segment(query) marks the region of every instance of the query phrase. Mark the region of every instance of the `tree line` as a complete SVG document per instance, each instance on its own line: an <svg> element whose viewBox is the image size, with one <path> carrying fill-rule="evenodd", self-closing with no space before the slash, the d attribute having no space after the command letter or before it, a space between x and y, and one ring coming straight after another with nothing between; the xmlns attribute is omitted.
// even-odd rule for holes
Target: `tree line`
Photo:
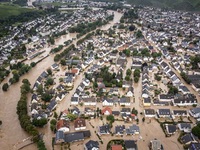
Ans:
<svg viewBox="0 0 200 150"><path fill-rule="evenodd" d="M32 123L28 114L27 105L27 101L28 97L27 96L31 91L31 85L28 79L23 79L22 82L23 83L21 87L21 95L20 99L17 104L17 112L18 118L20 122L21 127L29 134L32 136L32 140L37 143L38 150L46 150L44 142L40 139L40 135L36 128Z"/></svg>

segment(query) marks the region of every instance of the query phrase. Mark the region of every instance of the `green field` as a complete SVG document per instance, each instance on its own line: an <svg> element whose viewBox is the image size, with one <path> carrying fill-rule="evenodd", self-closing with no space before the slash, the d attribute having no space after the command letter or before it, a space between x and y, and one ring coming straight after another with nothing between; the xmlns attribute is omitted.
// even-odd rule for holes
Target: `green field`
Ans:
<svg viewBox="0 0 200 150"><path fill-rule="evenodd" d="M1 19L6 18L12 16L16 16L21 14L22 13L32 11L34 10L26 8L19 7L21 6L5 3L1 3L0 6L0 17Z"/></svg>

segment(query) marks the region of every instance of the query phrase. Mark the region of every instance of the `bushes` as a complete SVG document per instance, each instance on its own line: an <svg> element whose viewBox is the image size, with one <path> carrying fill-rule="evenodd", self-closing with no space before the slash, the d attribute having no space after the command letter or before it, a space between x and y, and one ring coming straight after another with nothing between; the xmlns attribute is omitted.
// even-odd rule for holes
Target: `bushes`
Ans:
<svg viewBox="0 0 200 150"><path fill-rule="evenodd" d="M9 87L8 83L4 83L2 87L2 89L3 91L7 91Z"/></svg>
<svg viewBox="0 0 200 150"><path fill-rule="evenodd" d="M154 78L156 79L154 80L161 81L162 77L157 74L156 73Z"/></svg>
<svg viewBox="0 0 200 150"><path fill-rule="evenodd" d="M192 128L192 133L200 139L200 124L198 124L198 125Z"/></svg>
<svg viewBox="0 0 200 150"><path fill-rule="evenodd" d="M36 126L37 127L42 127L47 124L48 120L46 118L36 119L34 118L32 122L32 124Z"/></svg>
<svg viewBox="0 0 200 150"><path fill-rule="evenodd" d="M51 131L53 131L54 132L56 128L56 123L57 123L56 119L52 119L50 122L50 127Z"/></svg>
<svg viewBox="0 0 200 150"><path fill-rule="evenodd" d="M75 47L75 45L73 44L71 45L62 52L60 54L56 54L55 58L54 56L54 61L57 62L58 61L64 57L69 53L69 51L73 50Z"/></svg>
<svg viewBox="0 0 200 150"><path fill-rule="evenodd" d="M18 118L20 122L21 127L29 134L32 136L33 136L32 139L34 142L38 142L37 143L38 150L46 150L44 142L39 138L39 133L35 127L31 122L29 115L28 117L27 106L27 94L31 91L26 89L30 89L30 82L26 79L25 79L22 81L23 83L21 87L21 95L20 99L17 104L17 110ZM46 124L47 120L43 120L39 122L40 124L40 125L45 122Z"/></svg>
<svg viewBox="0 0 200 150"><path fill-rule="evenodd" d="M186 74L187 73L181 72L181 74L180 74L182 78L183 78L186 83L190 84L191 82L191 81Z"/></svg>
<svg viewBox="0 0 200 150"><path fill-rule="evenodd" d="M30 83L25 80L23 80L24 82L21 87L21 96L19 102L18 100L17 109L18 119L19 119L21 127L28 133L32 136L34 141L38 141L39 139L38 140L39 133L33 125L30 120L30 117L28 116L27 109L27 95L29 91L24 92L24 89L23 88L27 86L29 88L30 88L30 84L27 83Z"/></svg>
<svg viewBox="0 0 200 150"><path fill-rule="evenodd" d="M168 86L169 89L168 94L173 94L174 95L178 93L178 90L175 86L169 85Z"/></svg>
<svg viewBox="0 0 200 150"><path fill-rule="evenodd" d="M53 53L59 52L61 49L62 51L63 45L59 45L59 46L53 49L52 48L50 52Z"/></svg>
<svg viewBox="0 0 200 150"><path fill-rule="evenodd" d="M139 69L135 69L134 72L134 82L137 83L138 83L140 76L140 70Z"/></svg>
<svg viewBox="0 0 200 150"><path fill-rule="evenodd" d="M38 150L47 150L43 141L44 140L40 140L37 142L37 146Z"/></svg>

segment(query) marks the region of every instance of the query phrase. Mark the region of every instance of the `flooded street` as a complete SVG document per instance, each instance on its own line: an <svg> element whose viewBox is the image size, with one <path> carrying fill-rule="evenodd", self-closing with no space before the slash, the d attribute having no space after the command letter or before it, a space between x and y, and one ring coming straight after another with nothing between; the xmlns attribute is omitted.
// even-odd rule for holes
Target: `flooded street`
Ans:
<svg viewBox="0 0 200 150"><path fill-rule="evenodd" d="M21 128L16 111L16 109L17 103L20 98L20 91L21 81L25 78L26 78L30 81L31 85L33 85L40 74L54 63L54 55L50 55L50 56L46 58L41 62L34 67L30 72L21 77L20 82L17 83L9 87L9 90L6 92L0 91L0 119L3 123L1 128L0 137L0 149L5 150L11 150L16 149L23 145L23 139L25 139L30 136ZM123 14L117 13L119 12L114 12L114 20L110 23L100 28L106 30L113 25L119 21L122 15ZM56 40L56 45L58 45L62 44L70 38L74 38L75 35L71 36L69 34L67 35L62 37ZM62 107L57 109L58 112L65 108L67 105L70 95L68 95L65 101L61 102L62 103L67 103L63 105L61 105ZM48 141L47 145L47 149L49 150L51 146L51 139L44 137L45 143ZM33 150L37 149L35 144L33 144L23 149ZM37 61L38 58L34 58L33 60L27 60L26 63L29 63L33 61ZM83 76L79 76L78 79L77 84L81 81L82 77ZM49 127L46 127L46 131L48 130L47 136L50 131ZM48 48L46 53L48 53L52 47ZM7 78L1 85L3 85L3 83L7 82ZM76 42L75 40L73 43Z"/></svg>

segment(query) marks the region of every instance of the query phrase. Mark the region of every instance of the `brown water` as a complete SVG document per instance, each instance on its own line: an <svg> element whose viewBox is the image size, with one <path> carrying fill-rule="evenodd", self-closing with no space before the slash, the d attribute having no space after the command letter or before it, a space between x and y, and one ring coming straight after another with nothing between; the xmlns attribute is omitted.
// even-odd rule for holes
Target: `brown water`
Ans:
<svg viewBox="0 0 200 150"><path fill-rule="evenodd" d="M41 62L34 68L28 73L21 78L20 82L17 83L11 86L7 92L3 92L1 88L0 89L0 119L3 123L0 130L0 150L11 150L16 149L20 147L24 144L26 143L22 141L30 136L21 128L16 111L16 109L17 103L20 97L20 88L22 79L27 78L30 82L32 86L40 74L54 63L53 59L55 55L51 55L45 59ZM119 12L114 12L114 20L101 28L99 29L106 30L112 26L119 21L122 15L123 14L117 13ZM68 35L60 37L60 38L56 40L56 45L58 45L62 44L69 39L74 38L76 34L68 34ZM37 149L35 144L33 144L23 149L32 150L33 150ZM32 62L30 61L35 61L39 58L35 58L32 60L27 60L26 64ZM53 47L46 48L47 52L46 53L50 52L48 51ZM7 79L0 85L2 86L8 79ZM51 144L51 141L47 142ZM48 149L50 148L48 143Z"/></svg>

